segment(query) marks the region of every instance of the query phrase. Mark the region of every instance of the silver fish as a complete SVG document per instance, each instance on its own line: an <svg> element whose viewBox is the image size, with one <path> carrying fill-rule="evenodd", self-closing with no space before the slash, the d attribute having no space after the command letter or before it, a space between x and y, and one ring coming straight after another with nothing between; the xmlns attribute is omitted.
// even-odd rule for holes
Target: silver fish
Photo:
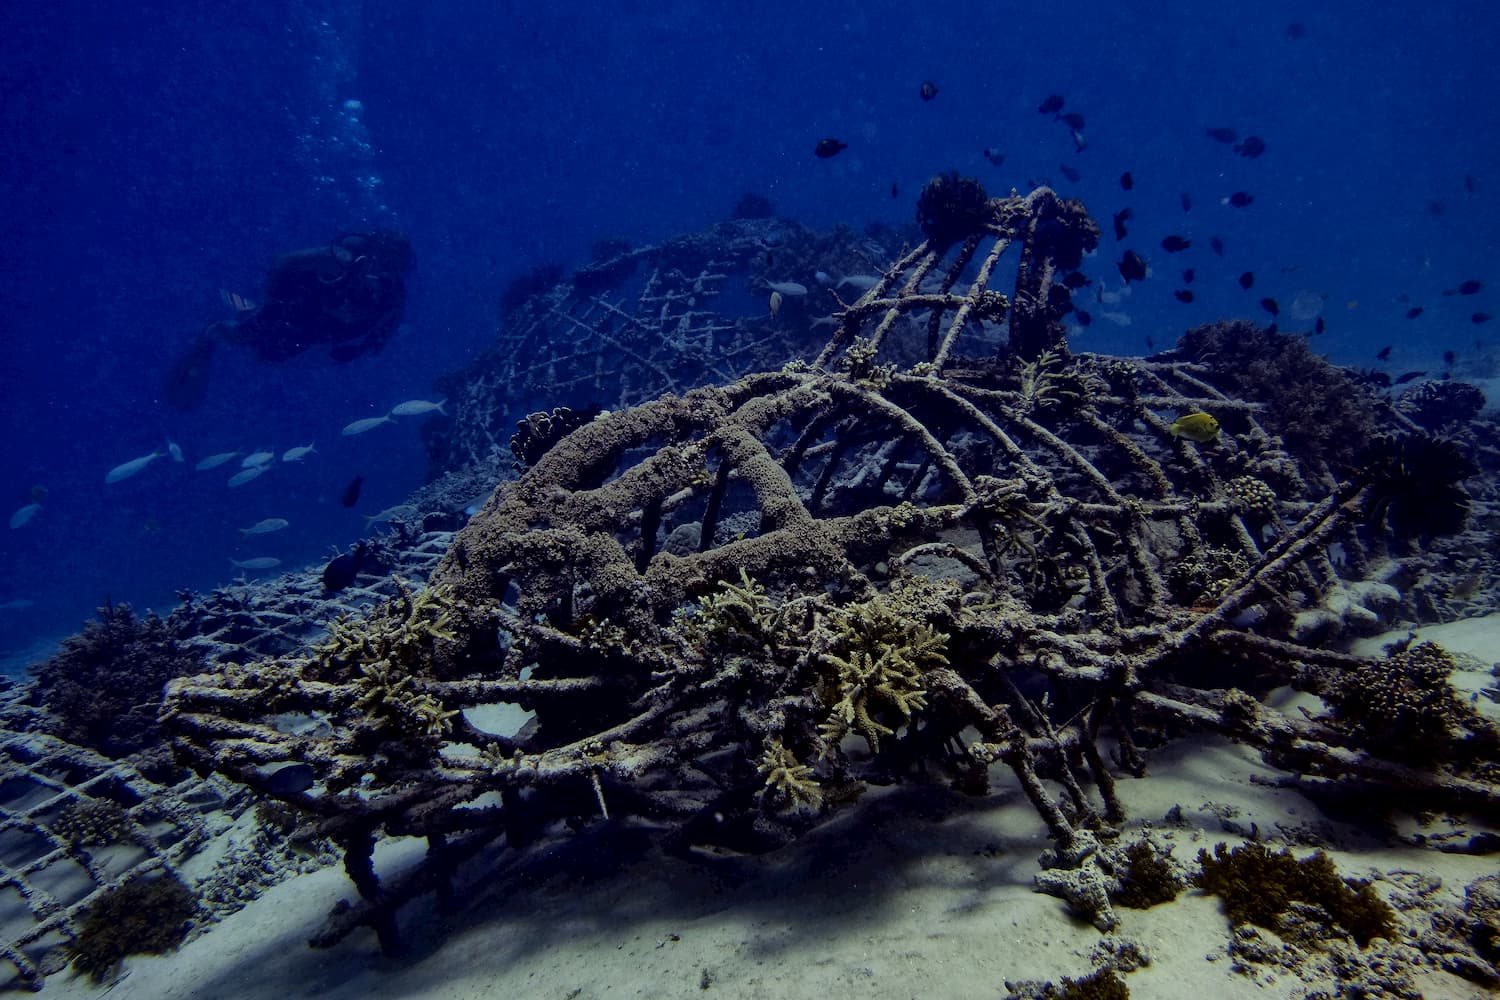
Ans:
<svg viewBox="0 0 1500 1000"><path fill-rule="evenodd" d="M388 414L378 417L366 418L352 422L342 429L342 436L351 436L365 433L383 424L396 422Z"/></svg>
<svg viewBox="0 0 1500 1000"><path fill-rule="evenodd" d="M156 459L162 456L162 452L154 451L149 454L117 465L108 472L104 480L106 484L112 484L134 476Z"/></svg>
<svg viewBox="0 0 1500 1000"><path fill-rule="evenodd" d="M18 529L31 521L42 508L40 503L31 503L16 510L9 519L9 525L11 529Z"/></svg>
<svg viewBox="0 0 1500 1000"><path fill-rule="evenodd" d="M247 469L265 465L273 461L276 457L274 451L262 450L247 455L241 462L241 468Z"/></svg>
<svg viewBox="0 0 1500 1000"><path fill-rule="evenodd" d="M239 529L242 535L266 534L284 529L289 526L289 520L282 518L268 518L260 521L248 528Z"/></svg>
<svg viewBox="0 0 1500 1000"><path fill-rule="evenodd" d="M167 451L173 461L180 463L186 461L181 447L175 442L169 438L166 441Z"/></svg>
<svg viewBox="0 0 1500 1000"><path fill-rule="evenodd" d="M282 456L282 462L300 462L309 454L315 452L314 444L310 444L306 446L298 446L288 449Z"/></svg>
<svg viewBox="0 0 1500 1000"><path fill-rule="evenodd" d="M195 470L203 471L215 468L228 462L241 454L238 450L216 454L206 457L195 464Z"/></svg>
<svg viewBox="0 0 1500 1000"><path fill-rule="evenodd" d="M228 560L237 568L244 570L260 571L275 568L281 564L281 560L274 557L255 557L245 560L236 560L232 558Z"/></svg>
<svg viewBox="0 0 1500 1000"><path fill-rule="evenodd" d="M807 293L807 287L797 282L767 282L767 287L774 292L778 292L785 296L796 297L805 296Z"/></svg>
<svg viewBox="0 0 1500 1000"><path fill-rule="evenodd" d="M264 465L259 465L244 469L230 478L227 482L227 487L238 487L250 482L257 478L265 472L268 467Z"/></svg>
<svg viewBox="0 0 1500 1000"><path fill-rule="evenodd" d="M446 398L436 403L423 400L410 400L398 404L389 411L390 415L397 416L415 416L435 412L447 416L444 406L446 402Z"/></svg>

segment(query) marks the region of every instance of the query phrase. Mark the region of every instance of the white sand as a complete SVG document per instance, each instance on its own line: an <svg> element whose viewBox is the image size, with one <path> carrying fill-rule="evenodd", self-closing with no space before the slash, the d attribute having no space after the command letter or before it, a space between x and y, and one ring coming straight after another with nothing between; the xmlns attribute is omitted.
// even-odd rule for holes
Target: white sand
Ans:
<svg viewBox="0 0 1500 1000"><path fill-rule="evenodd" d="M1233 972L1224 953L1229 928L1217 901L1188 891L1175 902L1145 911L1121 909L1122 928L1106 936L1069 915L1062 901L1031 889L1046 831L1012 783L1001 781L997 793L979 801L920 786L879 790L802 841L767 857L676 859L645 848L626 861L586 835L553 847L548 864L500 877L470 896L464 913L445 922L425 899L400 914L409 954L399 959L381 958L371 932L359 931L332 949L314 952L305 943L332 905L355 892L337 866L284 883L169 957L132 957L110 1000L198 998L421 998L459 1000L498 997L552 998L659 997L812 998L1003 998L1004 981L1086 975L1091 950L1107 936L1131 938L1146 947L1154 963L1126 977L1134 997L1171 999L1299 997L1312 986L1285 972L1256 980ZM1183 740L1154 755L1147 780L1121 779L1120 788L1135 827L1181 805L1185 826L1171 830L1176 856L1184 860L1222 840L1236 845L1253 823L1263 835L1308 828L1328 837L1340 872L1353 877L1411 870L1437 876L1454 900L1470 880L1494 871L1494 859L1397 846L1327 817L1304 796L1252 781L1276 774L1245 749L1214 738ZM1432 635L1470 650L1485 663L1500 658L1494 621ZM1420 974L1424 995L1465 1000L1489 995L1477 986L1441 973ZM97 997L102 989L66 971L49 979L43 998ZM419 844L385 844L376 859L384 872L409 862Z"/></svg>

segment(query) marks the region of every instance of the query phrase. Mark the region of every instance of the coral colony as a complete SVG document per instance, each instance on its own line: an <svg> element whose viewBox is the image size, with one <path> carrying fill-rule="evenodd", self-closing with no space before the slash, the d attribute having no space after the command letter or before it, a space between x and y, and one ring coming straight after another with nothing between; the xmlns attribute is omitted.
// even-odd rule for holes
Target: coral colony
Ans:
<svg viewBox="0 0 1500 1000"><path fill-rule="evenodd" d="M1362 946L1398 933L1393 915L1321 855L1307 862L1261 848L1171 861L1148 839L1122 839L1121 780L1150 780L1150 749L1179 733L1209 730L1258 751L1291 788L1349 790L1391 808L1500 813L1499 733L1446 683L1454 661L1433 644L1412 644L1375 659L1342 652L1336 641L1394 605L1418 620L1453 612L1467 521L1490 487L1476 473L1475 409L1462 393L1421 387L1396 405L1311 353L1301 338L1234 322L1196 329L1153 358L1118 358L1069 350L1067 282L1100 235L1084 208L1045 189L995 198L956 173L934 179L919 203L925 241L902 252L876 234L820 236L758 213L654 248L609 247L580 273L519 292L492 356L442 385L455 417L429 440L437 479L348 593L312 595L295 574L259 604L194 598L168 622L204 656L201 669L171 671L161 717L179 761L222 789L251 789L306 841L334 844L362 899L330 916L319 945L366 925L397 950L402 906L422 892L452 893L458 865L487 851L520 849L557 824L643 823L678 850L710 843L753 852L786 844L879 784L938 781L976 796L1006 786L1023 792L1051 840L1036 881L1106 932L1120 922L1116 907L1161 904L1190 884L1224 897L1232 921L1272 927L1302 900ZM427 860L392 880L377 877L371 851L386 834L426 838ZM1458 914L1449 935L1472 979L1495 974L1493 939ZM506 401L551 394L555 409L530 416L505 440ZM1323 713L1279 711L1264 696L1283 686L1322 696ZM762 303L737 320L715 303L736 282ZM74 937L90 918L56 906L37 921ZM26 980L40 981L31 936L6 953ZM46 829L52 812L9 804L11 828ZM1211 414L1213 433L1174 434L1174 420ZM873 272L859 296L846 302L837 276ZM1075 995L1125 995L1113 971ZM522 470L489 497L504 454ZM149 857L170 872L180 857L158 844Z"/></svg>

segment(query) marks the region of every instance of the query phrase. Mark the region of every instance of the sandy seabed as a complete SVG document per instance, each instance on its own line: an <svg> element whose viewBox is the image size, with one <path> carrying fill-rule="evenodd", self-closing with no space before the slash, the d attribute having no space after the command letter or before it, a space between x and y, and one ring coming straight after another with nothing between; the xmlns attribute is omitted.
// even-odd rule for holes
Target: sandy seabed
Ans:
<svg viewBox="0 0 1500 1000"><path fill-rule="evenodd" d="M1241 973L1227 952L1230 929L1217 900L1190 890L1171 903L1146 910L1118 909L1122 926L1107 936L1069 912L1063 901L1032 889L1038 856L1048 845L1043 824L1012 783L997 782L997 792L978 800L920 785L881 789L793 845L765 856L666 857L642 836L583 834L488 863L490 875L470 890L457 915L439 916L428 896L399 915L407 951L399 958L382 957L372 933L360 930L326 951L306 943L338 901L356 896L339 866L286 880L169 956L131 958L112 988L66 971L48 979L42 998L98 997L108 989L109 1000L287 1000L291 998L469 1000L498 997L567 1000L615 997L860 998L1002 998L1006 981L1076 978L1093 971L1092 953L1107 939L1134 941L1152 961L1125 978L1134 997L1170 999L1302 997L1332 984L1304 970L1259 966ZM1439 895L1457 903L1467 882L1496 870L1496 858L1445 853L1400 842L1415 826L1371 830L1334 819L1297 791L1270 787L1276 773L1247 750L1215 737L1179 741L1151 754L1148 777L1118 784L1134 830L1148 824L1187 862L1203 847L1244 842L1244 831L1324 842L1343 875L1369 878L1385 898L1397 898L1410 879L1441 880ZM1500 619L1489 618L1424 629L1419 634L1476 659L1454 681L1466 692L1496 684L1488 666L1500 659ZM1482 987L1442 972L1416 969L1411 981L1424 997L1466 1000L1493 996ZM420 855L421 843L383 843L376 864L388 874ZM1161 822L1174 805L1181 808L1180 824ZM1371 650L1405 633L1365 641ZM1426 926L1426 913L1411 913L1412 926Z"/></svg>

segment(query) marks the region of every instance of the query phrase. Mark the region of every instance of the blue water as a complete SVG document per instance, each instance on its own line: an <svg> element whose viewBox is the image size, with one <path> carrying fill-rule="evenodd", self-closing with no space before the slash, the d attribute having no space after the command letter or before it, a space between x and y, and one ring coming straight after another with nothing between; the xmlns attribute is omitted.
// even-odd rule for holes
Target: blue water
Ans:
<svg viewBox="0 0 1500 1000"><path fill-rule="evenodd" d="M0 435L0 515L28 504L33 486L47 489L40 515L18 530L0 528L0 659L72 630L107 597L165 610L179 587L208 588L232 578L231 557L276 556L289 566L321 558L362 534L362 515L400 501L425 475L417 420L344 439L338 429L408 398L432 398L431 381L485 348L506 283L538 263L580 264L602 237L649 241L720 221L743 191L759 191L807 225L908 223L923 180L950 167L980 177L993 193L1045 180L1086 202L1106 233L1089 273L1115 287L1121 249L1138 248L1154 271L1117 310L1131 326L1096 319L1076 347L1134 353L1169 345L1186 326L1237 315L1267 320L1258 300L1315 293L1328 329L1316 344L1336 361L1374 365L1374 351L1393 344L1390 369L1441 368L1444 349L1471 368L1488 364L1498 324L1472 325L1472 312L1500 313L1499 19L1488 4L974 3L561 4L497 3L362 4L349 0L223 5L10 2L0 7ZM275 256L373 225L404 228L417 251L404 328L382 354L337 367L316 351L279 366L222 351L205 407L180 413L159 400L160 372L206 323L227 317L220 288L255 298ZM212 452L313 443L318 454L233 491L224 486L232 467L198 474L191 463ZM163 446L168 435L186 451L186 464L160 459L135 478L105 486L107 469ZM1086 118L1086 150L1036 104L1053 92ZM1252 161L1204 135L1218 125L1265 138L1268 151ZM236 530L268 516L291 520L288 531L244 542ZM365 499L346 511L337 496L353 474L366 476ZM1114 243L1109 217L1128 204L1134 213L1129 240ZM837 158L814 159L812 146L829 135L850 144ZM1485 284L1473 297L1441 294L1471 277ZM1181 255L1160 249L1169 233L1193 241ZM1244 209L1220 201L1238 189L1256 196ZM940 88L930 103L917 96L924 79ZM1246 269L1258 279L1249 293L1234 281Z"/></svg>

